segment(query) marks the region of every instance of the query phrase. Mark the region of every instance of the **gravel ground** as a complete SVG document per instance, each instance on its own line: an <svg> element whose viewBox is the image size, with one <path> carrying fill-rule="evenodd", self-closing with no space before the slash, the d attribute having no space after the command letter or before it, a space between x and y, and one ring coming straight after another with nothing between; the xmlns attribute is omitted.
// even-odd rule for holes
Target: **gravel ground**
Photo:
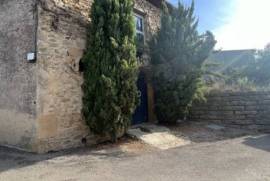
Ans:
<svg viewBox="0 0 270 181"><path fill-rule="evenodd" d="M192 143L213 142L235 138L250 135L256 135L260 134L258 132L241 128L233 127L229 127L225 125L221 124L213 124L206 122L184 122L173 126L168 126L173 134L179 137L181 137L191 141L191 143ZM213 125L217 127L221 127L224 129L212 129L208 127L211 125Z"/></svg>

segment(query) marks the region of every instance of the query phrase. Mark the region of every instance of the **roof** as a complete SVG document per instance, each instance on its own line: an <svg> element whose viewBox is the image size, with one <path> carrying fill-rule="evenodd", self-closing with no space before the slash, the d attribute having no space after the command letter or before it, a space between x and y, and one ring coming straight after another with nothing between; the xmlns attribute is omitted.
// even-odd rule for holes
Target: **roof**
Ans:
<svg viewBox="0 0 270 181"><path fill-rule="evenodd" d="M162 2L164 0L146 0L149 2L159 8L161 8ZM171 8L174 6L171 4L166 0L166 4Z"/></svg>
<svg viewBox="0 0 270 181"><path fill-rule="evenodd" d="M146 0L148 1L152 4L158 7L160 7L161 6L162 0Z"/></svg>
<svg viewBox="0 0 270 181"><path fill-rule="evenodd" d="M223 73L230 72L231 68L232 69L242 68L246 66L252 61L254 61L254 57L256 50L254 49L246 49L244 50L232 50L220 51L216 51L210 56L208 62L209 60L212 64L213 63L219 64L219 66L215 68L215 71L221 72Z"/></svg>
<svg viewBox="0 0 270 181"><path fill-rule="evenodd" d="M215 51L214 54L216 56L222 56L220 55L227 56L233 56L240 55L244 53L253 53L257 50L253 49L244 49L240 50L227 50Z"/></svg>

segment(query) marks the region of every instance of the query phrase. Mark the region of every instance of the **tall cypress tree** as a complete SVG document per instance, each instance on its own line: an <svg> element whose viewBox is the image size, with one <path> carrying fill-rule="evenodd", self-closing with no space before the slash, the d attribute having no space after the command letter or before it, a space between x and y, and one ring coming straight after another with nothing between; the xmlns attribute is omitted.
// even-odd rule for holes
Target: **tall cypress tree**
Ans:
<svg viewBox="0 0 270 181"><path fill-rule="evenodd" d="M127 130L133 113L138 103L138 92L136 84L138 68L136 57L135 36L135 27L133 15L133 0L95 0L93 4L90 16L91 20L91 27L89 27L88 43L86 53L83 59L85 68L83 89L84 93L83 100L83 107L82 111L86 121L90 128L95 134L102 135L107 135L111 136L112 140L116 140L119 133Z"/></svg>
<svg viewBox="0 0 270 181"><path fill-rule="evenodd" d="M152 79L154 84L156 103L156 110L157 116L160 122L170 122L174 123L178 120L186 116L194 100L202 100L204 97L204 82L202 77L204 72L203 68L205 60L207 59L215 44L214 36L209 31L200 36L197 30L198 21L194 15L194 0L189 8L179 2L177 8L167 8L166 3L163 3L163 9L161 23L161 27L157 34L150 43L152 71L153 74Z"/></svg>

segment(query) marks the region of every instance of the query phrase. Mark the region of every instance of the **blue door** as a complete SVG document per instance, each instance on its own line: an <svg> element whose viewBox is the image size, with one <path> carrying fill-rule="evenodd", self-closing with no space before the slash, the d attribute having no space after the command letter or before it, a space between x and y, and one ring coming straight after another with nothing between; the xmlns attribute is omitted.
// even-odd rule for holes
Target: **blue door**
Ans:
<svg viewBox="0 0 270 181"><path fill-rule="evenodd" d="M133 116L133 119L132 124L134 125L143 123L148 121L148 110L147 93L147 86L145 76L146 75L142 72L140 72L138 79L137 85L141 95L140 98L140 104L137 108Z"/></svg>

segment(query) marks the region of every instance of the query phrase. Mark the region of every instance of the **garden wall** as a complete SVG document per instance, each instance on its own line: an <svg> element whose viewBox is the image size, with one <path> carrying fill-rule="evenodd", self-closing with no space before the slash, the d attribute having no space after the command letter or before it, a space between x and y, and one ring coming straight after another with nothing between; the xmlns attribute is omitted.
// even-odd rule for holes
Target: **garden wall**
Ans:
<svg viewBox="0 0 270 181"><path fill-rule="evenodd" d="M250 129L254 129L260 131L270 131L270 92L246 92L228 93L210 93L208 96L207 102L203 103L197 103L193 106L190 117L190 120L197 121L207 121L215 123L221 123L233 126L245 127Z"/></svg>

